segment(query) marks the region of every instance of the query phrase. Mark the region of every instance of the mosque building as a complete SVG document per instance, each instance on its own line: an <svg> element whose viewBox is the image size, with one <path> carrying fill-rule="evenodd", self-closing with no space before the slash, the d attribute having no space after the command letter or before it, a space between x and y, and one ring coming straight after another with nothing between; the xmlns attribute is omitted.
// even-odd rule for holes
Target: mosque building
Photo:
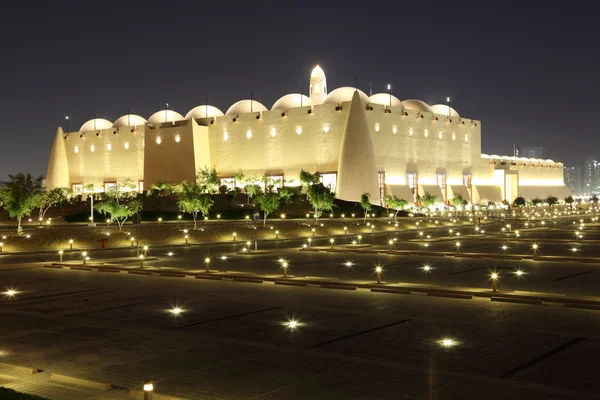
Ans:
<svg viewBox="0 0 600 400"><path fill-rule="evenodd" d="M436 196L440 204L447 204L456 193L473 204L510 202L519 195L528 199L552 195L562 198L571 194L563 180L563 164L550 160L481 154L481 122L462 117L447 104L429 105L417 99L400 100L389 91L368 96L355 87L341 87L329 92L324 70L317 65L311 72L309 96L296 93L284 95L269 109L254 99L237 101L225 113L207 103L191 109L185 116L173 110L167 109L156 112L147 119L134 114L124 115L113 122L99 118L90 119L76 132L65 132L59 127L51 150L47 175L47 187L67 187L80 194L86 185L93 184L98 192L109 190L120 180L131 179L137 182L140 192L158 182L176 183L195 180L197 170L204 167L217 168L222 184L231 188L244 185L234 179L240 170L247 176L268 177L274 184L299 185L299 171L319 172L325 185L330 186L340 200L358 201L363 193L369 193L373 204L381 204L386 194L395 195L412 203L426 193Z"/></svg>

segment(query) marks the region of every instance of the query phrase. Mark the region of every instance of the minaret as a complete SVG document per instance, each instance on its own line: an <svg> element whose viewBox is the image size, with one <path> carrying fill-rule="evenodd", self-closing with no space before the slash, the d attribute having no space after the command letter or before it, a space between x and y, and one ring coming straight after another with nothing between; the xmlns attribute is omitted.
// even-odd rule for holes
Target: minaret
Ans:
<svg viewBox="0 0 600 400"><path fill-rule="evenodd" d="M62 128L58 126L50 155L46 180L46 188L61 187L69 188L69 172L66 149L64 135Z"/></svg>
<svg viewBox="0 0 600 400"><path fill-rule="evenodd" d="M376 165L375 154L364 105L360 99L359 92L355 90L349 109L343 134L337 173L336 196L340 200L359 202L363 193L370 193L370 203L380 205L380 197L378 171Z"/></svg>
<svg viewBox="0 0 600 400"><path fill-rule="evenodd" d="M327 96L327 90L326 77L324 72L322 68L318 65L311 71L310 84L310 96L309 96L313 103L313 105L322 104Z"/></svg>

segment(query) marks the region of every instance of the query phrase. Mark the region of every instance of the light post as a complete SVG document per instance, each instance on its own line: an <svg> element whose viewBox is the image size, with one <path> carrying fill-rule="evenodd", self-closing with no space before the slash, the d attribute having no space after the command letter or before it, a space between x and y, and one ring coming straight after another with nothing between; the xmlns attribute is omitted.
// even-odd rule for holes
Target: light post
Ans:
<svg viewBox="0 0 600 400"><path fill-rule="evenodd" d="M69 133L69 116L65 116L66 128L66 133Z"/></svg>
<svg viewBox="0 0 600 400"><path fill-rule="evenodd" d="M391 84L387 84L387 88L389 93L389 107L391 107L392 103L392 97Z"/></svg>
<svg viewBox="0 0 600 400"><path fill-rule="evenodd" d="M63 250L59 250L58 255L59 253L59 260L62 264L63 260Z"/></svg>
<svg viewBox="0 0 600 400"><path fill-rule="evenodd" d="M381 266L376 266L375 270L377 278L377 284L381 284L382 268Z"/></svg>
<svg viewBox="0 0 600 400"><path fill-rule="evenodd" d="M498 274L494 272L494 273L491 274L492 284L492 286L493 292L497 292L498 290L497 286Z"/></svg>
<svg viewBox="0 0 600 400"><path fill-rule="evenodd" d="M211 261L209 257L206 257L204 261L206 266L206 272L210 272L210 261Z"/></svg>

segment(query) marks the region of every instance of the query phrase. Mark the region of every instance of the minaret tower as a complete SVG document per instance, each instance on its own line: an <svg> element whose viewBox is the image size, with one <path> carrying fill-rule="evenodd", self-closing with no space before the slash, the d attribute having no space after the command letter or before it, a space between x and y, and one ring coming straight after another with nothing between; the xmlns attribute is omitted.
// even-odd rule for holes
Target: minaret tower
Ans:
<svg viewBox="0 0 600 400"><path fill-rule="evenodd" d="M324 72L322 68L318 65L311 71L310 84L310 96L309 96L313 103L313 105L322 104L327 96L327 90L326 77Z"/></svg>

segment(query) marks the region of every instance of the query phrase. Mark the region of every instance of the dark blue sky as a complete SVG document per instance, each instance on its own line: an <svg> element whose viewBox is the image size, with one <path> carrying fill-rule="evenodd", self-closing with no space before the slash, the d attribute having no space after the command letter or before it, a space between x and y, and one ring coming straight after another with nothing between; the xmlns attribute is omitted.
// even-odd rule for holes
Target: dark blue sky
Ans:
<svg viewBox="0 0 600 400"><path fill-rule="evenodd" d="M389 81L399 99L416 98L435 104L450 96L457 111L467 118L474 103L475 118L482 120L483 153L512 154L513 146L544 145L547 157L578 165L584 156L595 153L600 141L596 120L600 93L600 30L591 1L559 2L482 2L294 1L217 2L147 1L142 3L81 1L73 2L21 3L4 8L0 34L2 57L0 67L0 179L13 172L45 173L55 129L68 114L72 131L94 115L113 120L130 110L146 118L169 102L181 114L209 99L209 103L225 111L232 103L254 92L254 98L270 107L279 96L307 87L310 71L317 62L326 70L329 89L353 84L357 76L360 88L367 92L371 81L375 92L382 91Z"/></svg>

